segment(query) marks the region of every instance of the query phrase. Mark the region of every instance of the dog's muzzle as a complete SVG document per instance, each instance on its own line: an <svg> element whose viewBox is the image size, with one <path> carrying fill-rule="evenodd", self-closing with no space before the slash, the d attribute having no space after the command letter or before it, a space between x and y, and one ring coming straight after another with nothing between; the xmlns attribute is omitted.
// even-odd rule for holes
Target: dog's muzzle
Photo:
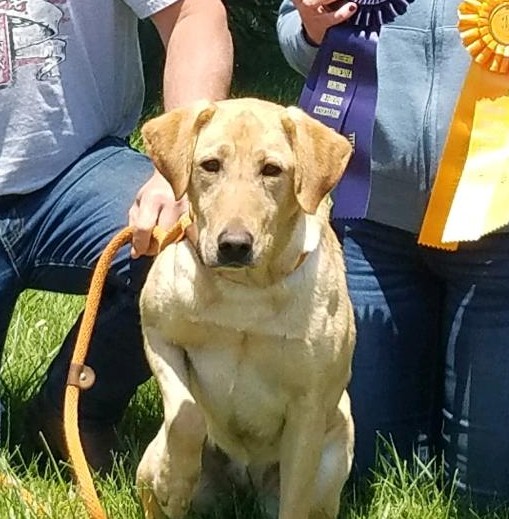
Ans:
<svg viewBox="0 0 509 519"><path fill-rule="evenodd" d="M254 239L252 234L245 230L240 230L232 231L224 230L218 237L217 245L218 249L217 258L219 266L224 266L241 268L250 265L253 259L253 245Z"/></svg>

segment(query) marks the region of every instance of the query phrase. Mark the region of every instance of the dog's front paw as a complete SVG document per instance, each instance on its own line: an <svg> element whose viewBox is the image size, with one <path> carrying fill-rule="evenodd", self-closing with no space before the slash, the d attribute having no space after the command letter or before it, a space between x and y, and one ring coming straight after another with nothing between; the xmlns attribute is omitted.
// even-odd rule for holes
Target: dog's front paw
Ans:
<svg viewBox="0 0 509 519"><path fill-rule="evenodd" d="M140 501L141 499L145 519L167 519L165 514L159 505L155 496L151 488L145 487L139 489Z"/></svg>
<svg viewBox="0 0 509 519"><path fill-rule="evenodd" d="M139 490L145 519L183 519L190 507L190 500L182 498L174 498L170 497L164 500L158 499L152 489L145 486Z"/></svg>

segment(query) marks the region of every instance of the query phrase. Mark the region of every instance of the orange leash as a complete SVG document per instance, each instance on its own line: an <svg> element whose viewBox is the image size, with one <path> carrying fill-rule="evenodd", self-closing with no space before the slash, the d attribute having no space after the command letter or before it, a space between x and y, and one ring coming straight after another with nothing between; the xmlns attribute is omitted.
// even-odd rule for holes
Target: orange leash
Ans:
<svg viewBox="0 0 509 519"><path fill-rule="evenodd" d="M64 407L64 429L67 446L71 463L77 479L80 493L91 519L107 519L106 514L99 501L86 460L79 436L78 417L78 405L80 390L86 390L94 384L95 376L91 368L84 364L97 314L106 277L112 261L119 249L131 241L133 236L133 227L126 227L111 240L103 252L94 271L76 344L71 361L65 394ZM156 226L153 231L153 237L158 244L159 252L165 248L168 244L180 241L185 237L185 231L192 222L190 217L186 212L179 220L170 231L166 232Z"/></svg>

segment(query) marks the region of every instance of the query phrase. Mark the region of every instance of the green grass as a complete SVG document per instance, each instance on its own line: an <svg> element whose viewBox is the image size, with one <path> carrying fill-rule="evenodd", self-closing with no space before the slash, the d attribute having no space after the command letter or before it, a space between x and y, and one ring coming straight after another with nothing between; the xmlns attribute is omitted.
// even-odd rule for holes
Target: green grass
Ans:
<svg viewBox="0 0 509 519"><path fill-rule="evenodd" d="M37 504L44 508L43 518L52 519L86 518L87 514L70 478L68 467L44 455L25 452L23 448L25 403L39 388L45 371L66 333L85 302L82 297L26 291L19 300L11 323L0 372L0 397L6 409L2 419L2 441L0 449L0 472L14 478L20 487L0 486L0 519L38 518L36 508L21 497L19 488L29 490ZM509 511L505 510L478 515L442 485L442 471L440 466L416 464L411 468L392 454L389 462L382 457L371 481L362 485L348 486L344 492L340 517L344 519L461 519L466 518L509 519ZM141 519L143 515L134 486L134 474L143 449L158 430L162 415L160 398L152 380L139 389L128 410L120 431L124 452L118 459L112 475L106 478L95 478L101 500L111 519ZM244 59L245 65L236 69L235 96L256 96L288 104L295 104L303 80L289 72L273 44L266 44L266 49L257 49L259 57L255 66ZM230 502L217 504L217 509L206 519L261 519L262 515L253 496L233 494ZM132 137L135 144L140 145L139 132ZM156 113L157 109L152 108L150 114Z"/></svg>
<svg viewBox="0 0 509 519"><path fill-rule="evenodd" d="M45 457L21 455L18 445L23 436L23 404L39 386L44 372L65 334L82 307L84 298L31 291L26 291L19 299L8 336L1 375L3 390L2 400L6 408L2 426L6 435L3 446L0 450L0 471L16 478L21 486L32 493L36 502L44 507L46 519L87 518L83 505L70 481L68 467ZM413 469L393 455L388 462L383 457L371 483L360 486L350 486L345 490L341 514L343 519L388 519L399 518L414 519L471 518L498 519L509 518L509 513L505 512L478 515L456 499L450 491L442 489L442 471L433 465L416 464ZM134 486L134 474L141 452L158 428L161 417L160 400L154 382L150 381L139 390L128 411L120 432L126 452L118 460L111 477L95 479L103 504L111 518L142 519L142 513ZM262 515L252 496L234 495L230 503L218 503L218 509L209 519L237 518L261 519ZM16 488L0 487L0 518L37 518L33 506L24 501Z"/></svg>

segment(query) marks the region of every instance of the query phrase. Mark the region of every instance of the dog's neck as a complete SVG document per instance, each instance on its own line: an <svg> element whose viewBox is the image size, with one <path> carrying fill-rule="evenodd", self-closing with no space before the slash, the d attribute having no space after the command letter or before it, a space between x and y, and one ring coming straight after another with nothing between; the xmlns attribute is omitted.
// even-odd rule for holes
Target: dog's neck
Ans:
<svg viewBox="0 0 509 519"><path fill-rule="evenodd" d="M322 225L319 218L315 215L308 215L300 211L296 216L294 221L289 224L287 229L282 232L289 238L280 250L275 249L270 261L268 262L267 267L275 279L283 278L291 274L301 267L311 253L312 254L318 248L322 233Z"/></svg>

